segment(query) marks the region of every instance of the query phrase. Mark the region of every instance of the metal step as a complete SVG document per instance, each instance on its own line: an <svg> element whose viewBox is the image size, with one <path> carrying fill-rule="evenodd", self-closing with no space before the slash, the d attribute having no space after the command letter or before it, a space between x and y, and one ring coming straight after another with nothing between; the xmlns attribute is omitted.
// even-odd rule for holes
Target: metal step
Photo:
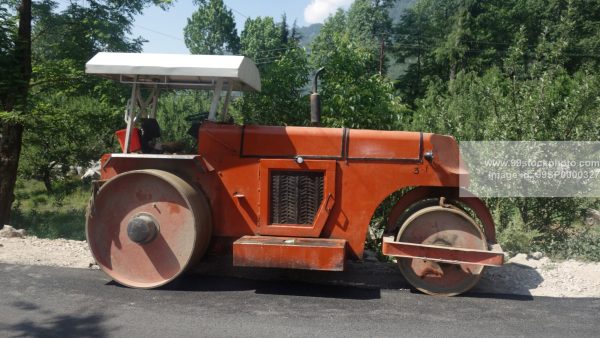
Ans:
<svg viewBox="0 0 600 338"><path fill-rule="evenodd" d="M244 236L233 243L233 266L280 268L337 271L343 271L344 269L346 240L340 239L314 238L282 237L262 236Z"/></svg>

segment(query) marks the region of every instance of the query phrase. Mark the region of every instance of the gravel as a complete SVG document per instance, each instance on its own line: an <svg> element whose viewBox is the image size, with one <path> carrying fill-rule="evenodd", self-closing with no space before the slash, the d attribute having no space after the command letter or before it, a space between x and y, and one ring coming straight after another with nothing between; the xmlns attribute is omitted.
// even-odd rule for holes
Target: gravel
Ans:
<svg viewBox="0 0 600 338"><path fill-rule="evenodd" d="M487 293L542 296L561 297L587 297L600 298L600 262L583 262L571 260L559 262L552 261L541 253L535 252L530 255L524 254L518 254L512 258L503 267L486 269L482 278L476 287L475 291ZM31 265L41 265L93 269L99 268L90 254L86 241L59 239L43 239L33 236L15 237L7 235L0 237L0 263ZM390 264L372 262L371 256L367 255L365 262L376 275L384 266L388 269Z"/></svg>
<svg viewBox="0 0 600 338"><path fill-rule="evenodd" d="M0 238L0 262L5 263L31 265L38 265L55 266L79 268L89 268L91 264L96 264L90 253L86 242L73 240L61 239L43 239L32 236L26 236L23 238L14 237L10 238Z"/></svg>

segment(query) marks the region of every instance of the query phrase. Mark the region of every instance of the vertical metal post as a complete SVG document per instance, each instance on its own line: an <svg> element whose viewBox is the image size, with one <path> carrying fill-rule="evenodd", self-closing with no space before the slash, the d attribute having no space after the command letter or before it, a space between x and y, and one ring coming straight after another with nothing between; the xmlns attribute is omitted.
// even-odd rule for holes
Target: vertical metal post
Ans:
<svg viewBox="0 0 600 338"><path fill-rule="evenodd" d="M130 141L133 128L134 124L135 108L137 104L137 76L134 80L130 102L127 113L127 120L126 118L127 125L125 141L125 144L123 148L123 153L128 153L130 148Z"/></svg>
<svg viewBox="0 0 600 338"><path fill-rule="evenodd" d="M222 110L223 121L226 121L228 117L228 107L232 90L231 85L232 84L228 83L227 90Z"/></svg>
<svg viewBox="0 0 600 338"><path fill-rule="evenodd" d="M156 112L158 103L158 99L160 91L160 90L156 84L151 93L150 105L151 109L148 113L148 117L155 119L156 117Z"/></svg>
<svg viewBox="0 0 600 338"><path fill-rule="evenodd" d="M223 80L219 78L216 83L213 96L211 107L210 107L208 120L212 121L216 121L216 114L221 93L223 85Z"/></svg>

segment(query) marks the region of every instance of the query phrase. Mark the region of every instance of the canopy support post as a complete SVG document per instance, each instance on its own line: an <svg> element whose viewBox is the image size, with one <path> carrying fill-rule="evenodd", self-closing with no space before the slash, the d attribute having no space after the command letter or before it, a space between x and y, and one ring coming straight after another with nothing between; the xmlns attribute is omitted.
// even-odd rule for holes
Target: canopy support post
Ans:
<svg viewBox="0 0 600 338"><path fill-rule="evenodd" d="M230 83L228 83L227 90L222 110L223 121L227 121L228 117L228 108L230 100L232 89Z"/></svg>
<svg viewBox="0 0 600 338"><path fill-rule="evenodd" d="M208 120L212 121L216 121L216 114L221 93L223 85L223 80L219 78L216 83L213 96L211 107L210 107Z"/></svg>
<svg viewBox="0 0 600 338"><path fill-rule="evenodd" d="M127 124L126 135L125 140L125 144L123 148L123 153L129 153L131 136L134 124L136 105L137 107L137 94L138 90L137 83L133 82L132 89L131 97L129 101L128 106L126 110L125 120Z"/></svg>

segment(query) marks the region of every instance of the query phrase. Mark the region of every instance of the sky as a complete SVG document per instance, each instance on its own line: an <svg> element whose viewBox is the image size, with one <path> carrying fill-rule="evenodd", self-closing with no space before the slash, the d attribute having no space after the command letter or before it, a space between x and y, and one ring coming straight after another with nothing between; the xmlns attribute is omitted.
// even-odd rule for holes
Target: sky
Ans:
<svg viewBox="0 0 600 338"><path fill-rule="evenodd" d="M339 8L347 9L354 0L224 0L226 6L232 10L236 21L238 33L243 30L244 23L248 17L253 18L259 16L270 16L279 21L284 12L287 16L290 27L295 19L297 24L300 27L315 23L322 23L329 15L334 13ZM191 0L178 0L166 12L157 7L147 8L141 16L136 17L132 32L132 36L141 36L148 40L144 45L144 52L157 53L190 53L184 44L183 31L188 19L196 8Z"/></svg>

